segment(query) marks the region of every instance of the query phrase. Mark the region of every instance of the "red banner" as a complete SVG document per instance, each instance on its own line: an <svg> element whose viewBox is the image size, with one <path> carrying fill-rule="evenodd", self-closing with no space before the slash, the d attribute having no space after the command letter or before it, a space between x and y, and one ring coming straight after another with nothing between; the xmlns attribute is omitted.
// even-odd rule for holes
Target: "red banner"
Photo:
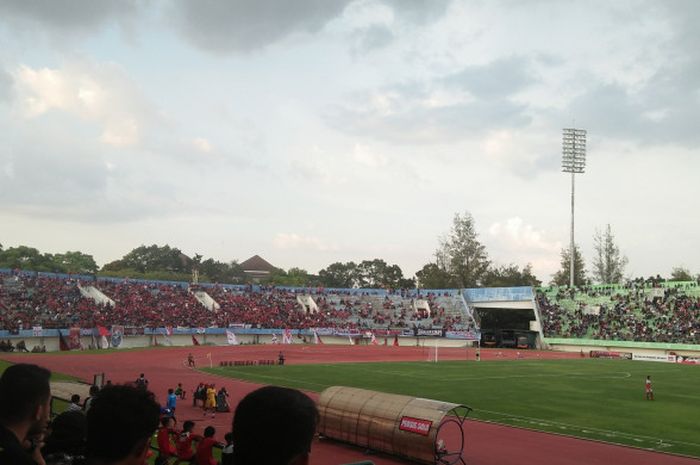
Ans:
<svg viewBox="0 0 700 465"><path fill-rule="evenodd" d="M430 429L432 425L432 421L423 419L419 419L405 416L401 418L399 428L400 430L414 433L428 437Z"/></svg>
<svg viewBox="0 0 700 465"><path fill-rule="evenodd" d="M81 349L81 343L80 339L81 331L79 327L70 327L69 332L68 344L70 349Z"/></svg>

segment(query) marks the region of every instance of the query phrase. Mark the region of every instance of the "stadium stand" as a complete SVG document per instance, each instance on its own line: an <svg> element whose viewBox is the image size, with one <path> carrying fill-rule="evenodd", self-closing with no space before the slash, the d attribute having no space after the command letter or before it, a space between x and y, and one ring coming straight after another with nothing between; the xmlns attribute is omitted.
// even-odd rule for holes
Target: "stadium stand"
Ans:
<svg viewBox="0 0 700 465"><path fill-rule="evenodd" d="M536 298L543 324L543 330L546 337L679 343L700 344L700 288L696 282L665 282L659 281L645 282L639 280L623 285L605 285L576 288L573 292L565 287L539 288Z"/></svg>
<svg viewBox="0 0 700 465"><path fill-rule="evenodd" d="M473 320L467 319L458 299L450 292L389 291L373 289L335 289L216 285L191 285L181 282L163 282L120 279L0 270L0 328L11 331L28 330L35 326L46 328L92 327L116 325L151 327L179 326L186 327L226 327L232 324L246 324L256 328L347 328L365 330L414 328L456 330L475 329Z"/></svg>

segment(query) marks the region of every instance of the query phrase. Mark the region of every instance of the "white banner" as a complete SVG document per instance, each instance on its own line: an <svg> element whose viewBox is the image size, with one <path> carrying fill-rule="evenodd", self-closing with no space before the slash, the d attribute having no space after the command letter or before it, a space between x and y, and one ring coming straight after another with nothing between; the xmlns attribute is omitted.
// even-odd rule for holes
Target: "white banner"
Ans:
<svg viewBox="0 0 700 465"><path fill-rule="evenodd" d="M635 360L643 361L664 362L668 362L675 363L677 358L673 355L661 355L639 354L633 354L632 359Z"/></svg>
<svg viewBox="0 0 700 465"><path fill-rule="evenodd" d="M238 345L238 343L236 335L233 331L229 330L226 330L227 341L229 345Z"/></svg>

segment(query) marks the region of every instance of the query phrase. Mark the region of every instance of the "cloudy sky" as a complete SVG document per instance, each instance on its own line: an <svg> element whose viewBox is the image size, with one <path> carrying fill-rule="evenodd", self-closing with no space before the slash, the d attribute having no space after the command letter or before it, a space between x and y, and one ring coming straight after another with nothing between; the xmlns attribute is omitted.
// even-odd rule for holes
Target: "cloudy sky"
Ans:
<svg viewBox="0 0 700 465"><path fill-rule="evenodd" d="M283 268L298 266L314 273L332 262L378 258L398 264L409 277L428 262L456 212L469 211L494 263L532 263L537 275L546 282L557 268L561 246L568 243L570 178L560 172L561 128L574 125L589 130L587 173L577 177L577 239L590 263L593 232L609 222L629 263L629 275L667 274L678 264L699 272L700 111L700 1L407 0L236 0L224 1L0 0L0 241L5 247L26 244L52 253L78 249L92 254L101 265L142 244L167 244L222 260L243 260L256 253Z"/></svg>

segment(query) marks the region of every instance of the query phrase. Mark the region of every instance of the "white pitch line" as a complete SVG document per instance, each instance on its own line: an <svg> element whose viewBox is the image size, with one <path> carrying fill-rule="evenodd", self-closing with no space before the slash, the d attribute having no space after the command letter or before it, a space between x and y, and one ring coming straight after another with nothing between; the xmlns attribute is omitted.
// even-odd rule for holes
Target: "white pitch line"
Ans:
<svg viewBox="0 0 700 465"><path fill-rule="evenodd" d="M578 430L584 433L591 433L609 436L610 437L623 437L635 440L640 439L658 443L681 444L700 448L700 444L690 442L660 438L649 436L632 434L613 430L608 430L587 426L583 426L543 419L516 415L509 413L474 408L474 412L483 412L511 418L517 420L521 420L542 426L565 426L569 428Z"/></svg>

